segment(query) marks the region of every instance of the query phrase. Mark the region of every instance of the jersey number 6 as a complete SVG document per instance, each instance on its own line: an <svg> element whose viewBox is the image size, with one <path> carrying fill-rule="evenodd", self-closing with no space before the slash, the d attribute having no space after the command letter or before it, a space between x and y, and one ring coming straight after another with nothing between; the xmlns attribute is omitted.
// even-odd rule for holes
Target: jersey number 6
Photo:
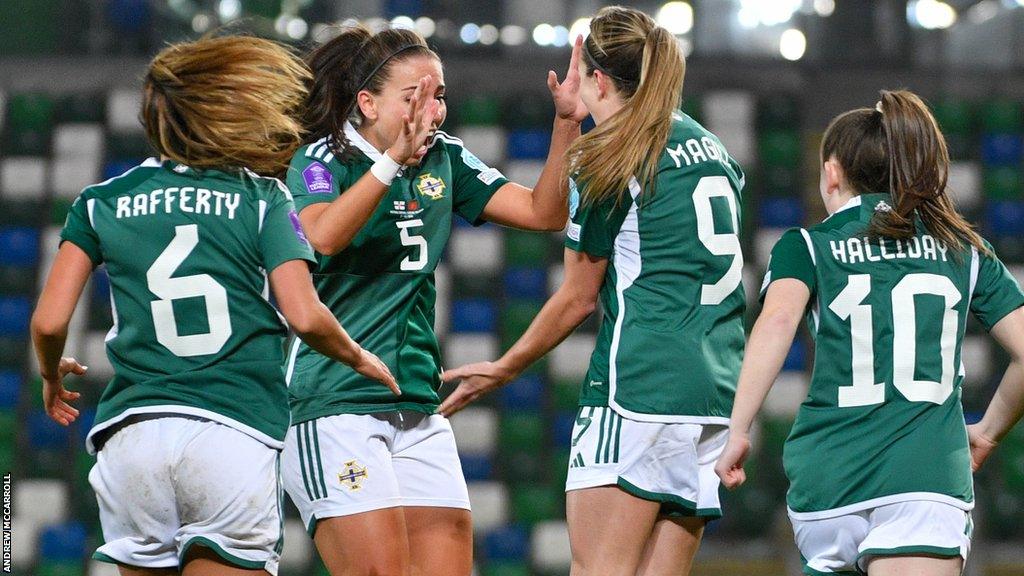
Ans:
<svg viewBox="0 0 1024 576"><path fill-rule="evenodd" d="M196 224L176 226L174 238L154 262L147 272L148 289L160 299L151 302L151 308L157 340L179 358L217 353L231 336L232 330L228 308L227 292L223 286L207 274L201 274L178 277L171 276L198 245L198 228ZM199 297L204 299L209 329L207 333L179 335L172 300Z"/></svg>

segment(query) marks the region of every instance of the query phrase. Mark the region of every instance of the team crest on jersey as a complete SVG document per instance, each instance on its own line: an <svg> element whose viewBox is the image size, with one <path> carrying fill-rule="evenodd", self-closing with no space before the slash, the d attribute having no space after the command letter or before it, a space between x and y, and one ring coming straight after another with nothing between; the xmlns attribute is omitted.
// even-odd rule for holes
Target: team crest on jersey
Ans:
<svg viewBox="0 0 1024 576"><path fill-rule="evenodd" d="M428 197L433 200L438 200L442 198L446 187L444 183L441 179L433 177L429 172L419 176L416 185L417 189L420 194Z"/></svg>
<svg viewBox="0 0 1024 576"><path fill-rule="evenodd" d="M339 481L342 486L352 491L359 490L363 481L367 480L368 476L366 467L360 466L356 460L352 460L344 463L343 471L338 474Z"/></svg>

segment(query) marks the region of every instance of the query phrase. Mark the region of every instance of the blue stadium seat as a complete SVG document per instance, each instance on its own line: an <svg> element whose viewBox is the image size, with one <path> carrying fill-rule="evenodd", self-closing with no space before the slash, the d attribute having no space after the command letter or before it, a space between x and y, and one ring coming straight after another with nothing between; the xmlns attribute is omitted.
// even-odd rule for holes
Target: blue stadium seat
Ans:
<svg viewBox="0 0 1024 576"><path fill-rule="evenodd" d="M799 338L795 339L785 360L782 371L802 371L806 369L806 345Z"/></svg>
<svg viewBox="0 0 1024 576"><path fill-rule="evenodd" d="M568 448L571 443L573 429L576 417L576 411L559 411L555 416L552 424L553 444L560 448Z"/></svg>
<svg viewBox="0 0 1024 576"><path fill-rule="evenodd" d="M986 216L988 231L995 236L1012 236L1024 234L1024 202L1018 201L989 201Z"/></svg>
<svg viewBox="0 0 1024 576"><path fill-rule="evenodd" d="M415 17L423 14L423 4L422 0L387 0L385 3L385 15L389 18L393 18L397 16L404 15Z"/></svg>
<svg viewBox="0 0 1024 576"><path fill-rule="evenodd" d="M92 277L92 296L94 304L106 306L109 305L110 291L110 282L108 274L104 266L95 270Z"/></svg>
<svg viewBox="0 0 1024 576"><path fill-rule="evenodd" d="M547 269L541 268L510 267L506 270L504 276L505 295L509 298L522 299L545 300L547 296Z"/></svg>
<svg viewBox="0 0 1024 576"><path fill-rule="evenodd" d="M0 229L0 245L3 249L0 253L0 265L31 267L38 263L39 249L39 229L30 227L6 227Z"/></svg>
<svg viewBox="0 0 1024 576"><path fill-rule="evenodd" d="M80 560L85 555L86 549L87 530L83 522L67 522L67 523L55 525L45 528L40 535L38 542L41 558L48 560Z"/></svg>
<svg viewBox="0 0 1024 576"><path fill-rule="evenodd" d="M107 0L107 18L120 32L135 33L142 31L148 26L151 18L150 2L146 0Z"/></svg>
<svg viewBox="0 0 1024 576"><path fill-rule="evenodd" d="M787 197L769 198L761 199L760 208L760 218L759 227L786 228L804 224L805 213L802 199L798 197Z"/></svg>
<svg viewBox="0 0 1024 576"><path fill-rule="evenodd" d="M484 538L484 546L485 556L489 561L500 560L518 560L527 558L529 551L529 533L525 527L513 524L486 534Z"/></svg>
<svg viewBox="0 0 1024 576"><path fill-rule="evenodd" d="M26 297L0 297L0 335L17 336L27 334L30 320L32 303L30 299Z"/></svg>
<svg viewBox="0 0 1024 576"><path fill-rule="evenodd" d="M487 455L476 454L472 455L460 454L460 458L465 478L467 482L489 480L493 478L493 461L491 456Z"/></svg>
<svg viewBox="0 0 1024 576"><path fill-rule="evenodd" d="M982 159L984 164L990 166L1018 166L1024 158L1024 135L1016 134L984 134L982 138Z"/></svg>
<svg viewBox="0 0 1024 576"><path fill-rule="evenodd" d="M78 427L78 434L80 446L77 448L84 449L86 438L95 421L96 415L97 413L96 408L82 408L78 417L75 423Z"/></svg>
<svg viewBox="0 0 1024 576"><path fill-rule="evenodd" d="M33 411L29 414L27 424L30 445L34 448L43 449L60 449L67 446L69 429L58 424L47 415L43 409ZM38 398L33 400L38 403Z"/></svg>
<svg viewBox="0 0 1024 576"><path fill-rule="evenodd" d="M538 374L525 374L501 389L499 396L501 405L506 412L527 411L540 411L543 405L544 395L544 378Z"/></svg>
<svg viewBox="0 0 1024 576"><path fill-rule="evenodd" d="M0 372L0 409L5 409L14 408L18 405L23 378L19 372L8 370Z"/></svg>
<svg viewBox="0 0 1024 576"><path fill-rule="evenodd" d="M119 176L140 164L142 160L122 159L110 161L104 164L102 172L102 178L105 180Z"/></svg>
<svg viewBox="0 0 1024 576"><path fill-rule="evenodd" d="M452 303L452 316L451 331L455 333L474 332L492 332L496 329L497 321L497 305L493 300L481 299L471 299L457 300Z"/></svg>
<svg viewBox="0 0 1024 576"><path fill-rule="evenodd" d="M507 155L510 160L523 159L543 159L547 157L550 141L550 132L545 129L519 129L509 131L508 136Z"/></svg>

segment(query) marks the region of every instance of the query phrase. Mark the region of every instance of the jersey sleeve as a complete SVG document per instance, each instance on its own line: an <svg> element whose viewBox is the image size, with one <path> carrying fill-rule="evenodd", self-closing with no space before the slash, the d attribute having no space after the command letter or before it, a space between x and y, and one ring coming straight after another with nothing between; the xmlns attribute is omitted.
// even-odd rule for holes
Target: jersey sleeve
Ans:
<svg viewBox="0 0 1024 576"><path fill-rule="evenodd" d="M972 254L972 258L978 258L977 277L971 300L971 310L988 331L1004 317L1011 312L1024 305L1024 295L1017 281L1005 266L994 253L986 254Z"/></svg>
<svg viewBox="0 0 1024 576"><path fill-rule="evenodd" d="M600 202L583 204L577 184L570 178L569 185L569 209L570 219L566 233L565 246L571 250L602 258L609 258L613 255L615 238L621 227L627 211L616 205L616 198L612 197Z"/></svg>
<svg viewBox="0 0 1024 576"><path fill-rule="evenodd" d="M75 200L70 209L60 236L61 242L70 242L80 248L88 255L94 266L99 266L103 261L98 234L93 227L89 212L89 202L84 193Z"/></svg>
<svg viewBox="0 0 1024 576"><path fill-rule="evenodd" d="M508 181L500 171L487 165L462 145L447 144L451 160L453 192L453 210L473 225L483 224L482 212L496 191Z"/></svg>
<svg viewBox="0 0 1024 576"><path fill-rule="evenodd" d="M318 148L315 143L299 150L294 157L287 172L286 181L287 186L292 193L295 209L300 212L308 206L319 203L329 203L339 196L341 181L346 174L342 173L346 168L339 162L325 162L313 156L306 155Z"/></svg>
<svg viewBox="0 0 1024 576"><path fill-rule="evenodd" d="M286 189L283 186L281 190L276 190L269 195L268 206L260 227L259 246L263 267L268 274L278 266L290 260L304 260L311 264L316 264L312 250L306 238L296 211L296 206Z"/></svg>
<svg viewBox="0 0 1024 576"><path fill-rule="evenodd" d="M769 286L774 281L785 278L792 278L803 282L813 295L816 285L813 260L809 251L810 247L806 241L800 229L794 228L785 232L772 249L767 270L761 287L759 299L763 301Z"/></svg>

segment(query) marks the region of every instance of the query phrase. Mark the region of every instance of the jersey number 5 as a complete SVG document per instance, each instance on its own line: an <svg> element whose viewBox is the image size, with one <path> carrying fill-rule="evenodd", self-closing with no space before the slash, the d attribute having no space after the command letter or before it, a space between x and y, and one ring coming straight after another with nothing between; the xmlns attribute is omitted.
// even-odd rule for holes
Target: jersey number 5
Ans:
<svg viewBox="0 0 1024 576"><path fill-rule="evenodd" d="M228 308L227 293L224 287L207 274L201 274L178 277L171 276L198 245L198 228L196 224L176 226L175 236L167 247L157 258L147 272L148 289L160 299L151 302L151 308L157 340L176 356L186 357L218 353L232 334L232 330ZM172 300L201 297L205 302L209 331L205 333L185 335L179 335Z"/></svg>
<svg viewBox="0 0 1024 576"><path fill-rule="evenodd" d="M740 284L742 278L743 258L738 234L739 230L738 212L734 193L727 177L723 176L705 176L699 180L692 197L697 219L698 237L711 254L718 256L733 256L727 272L715 284L703 284L701 288L701 305L718 305L734 292ZM726 200L733 232L716 233L711 198L722 198Z"/></svg>
<svg viewBox="0 0 1024 576"><path fill-rule="evenodd" d="M915 272L903 277L892 290L891 297L892 319L893 385L907 400L942 404L953 393L954 357L960 313L953 307L963 298L953 283L947 276ZM880 404L885 401L885 384L875 382L874 363L874 335L871 306L863 303L871 290L871 276L867 274L849 275L847 285L828 307L841 319L850 321L852 349L852 385L838 387L838 407L853 407ZM917 361L917 320L915 297L919 295L931 295L943 298L944 305L939 343L941 366L940 381L918 380L915 376Z"/></svg>
<svg viewBox="0 0 1024 576"><path fill-rule="evenodd" d="M427 265L428 259L428 244L424 236L412 235L409 230L410 228L423 227L423 222L419 219L410 220L399 221L395 222L400 232L400 241L403 246L417 247L417 251L415 259L410 256L406 256L400 263L400 271L417 271L422 269Z"/></svg>

